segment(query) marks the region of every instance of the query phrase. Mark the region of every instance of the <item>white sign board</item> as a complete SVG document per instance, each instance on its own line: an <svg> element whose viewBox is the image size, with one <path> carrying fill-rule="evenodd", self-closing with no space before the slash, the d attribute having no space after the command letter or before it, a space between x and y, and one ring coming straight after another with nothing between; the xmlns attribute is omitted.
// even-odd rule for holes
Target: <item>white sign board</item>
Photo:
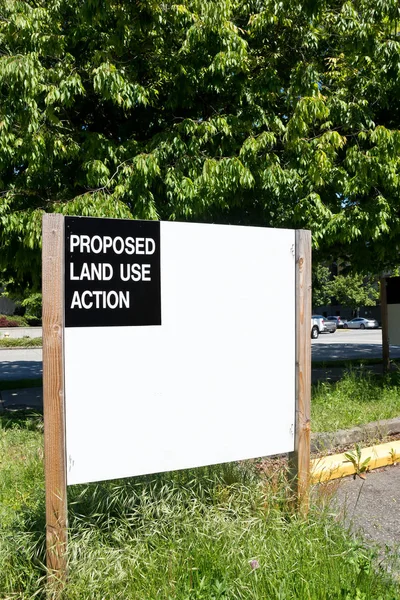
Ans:
<svg viewBox="0 0 400 600"><path fill-rule="evenodd" d="M66 324L64 337L67 483L72 484L201 466L292 451L294 447L295 399L295 232L290 230L168 222L157 223L159 237L141 227L145 222L79 218L66 218L65 310Z"/></svg>

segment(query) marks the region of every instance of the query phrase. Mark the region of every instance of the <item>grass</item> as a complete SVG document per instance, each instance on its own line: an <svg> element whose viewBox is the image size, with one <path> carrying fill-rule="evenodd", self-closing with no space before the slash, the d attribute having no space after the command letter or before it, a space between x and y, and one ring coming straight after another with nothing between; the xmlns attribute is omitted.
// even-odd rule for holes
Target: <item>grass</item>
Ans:
<svg viewBox="0 0 400 600"><path fill-rule="evenodd" d="M367 370L355 371L350 370L345 372L342 379L334 383L326 382L320 382L313 387L312 394L312 428L314 432L334 431L351 427L400 416L400 371L383 376L373 374Z"/></svg>
<svg viewBox="0 0 400 600"><path fill-rule="evenodd" d="M25 337L20 338L0 338L0 348L9 348L22 347L26 348L33 347L42 347L42 337L33 338Z"/></svg>
<svg viewBox="0 0 400 600"><path fill-rule="evenodd" d="M332 360L316 361L312 361L312 369L321 368L325 369L330 368L344 368L349 369L355 367L360 367L374 365L383 365L383 360L379 358L358 358L356 359L342 359ZM400 363L400 358L393 358L389 361L393 364L397 364Z"/></svg>
<svg viewBox="0 0 400 600"><path fill-rule="evenodd" d="M227 465L69 488L69 577L63 600L110 598L150 600L281 600L291 598L298 600L376 599L391 600L400 596L400 587L376 565L374 552L349 535L328 509L314 504L307 520L294 513L284 471L279 470L261 478L251 463ZM33 416L0 418L0 598L45 598L44 544L45 538L42 426L40 418Z"/></svg>

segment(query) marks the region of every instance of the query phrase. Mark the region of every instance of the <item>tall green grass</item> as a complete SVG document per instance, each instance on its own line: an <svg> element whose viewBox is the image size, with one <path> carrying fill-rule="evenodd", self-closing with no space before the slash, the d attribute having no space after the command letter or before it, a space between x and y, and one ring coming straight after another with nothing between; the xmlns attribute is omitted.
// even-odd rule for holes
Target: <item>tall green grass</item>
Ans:
<svg viewBox="0 0 400 600"><path fill-rule="evenodd" d="M350 370L345 373L342 379L334 383L322 382L313 387L312 396L312 429L317 432L334 431L385 419L400 417L400 371L395 372L383 377L375 375L366 369L359 371Z"/></svg>
<svg viewBox="0 0 400 600"><path fill-rule="evenodd" d="M330 510L314 505L308 518L304 519L294 512L285 472L280 470L262 478L250 463L243 463L81 486L69 487L69 577L63 599L208 600L313 600L394 599L400 597L400 587L374 564L374 554L350 536ZM45 598L44 537L44 494L41 422L34 417L20 421L4 422L0 432L0 445L2 460L0 467L0 598Z"/></svg>

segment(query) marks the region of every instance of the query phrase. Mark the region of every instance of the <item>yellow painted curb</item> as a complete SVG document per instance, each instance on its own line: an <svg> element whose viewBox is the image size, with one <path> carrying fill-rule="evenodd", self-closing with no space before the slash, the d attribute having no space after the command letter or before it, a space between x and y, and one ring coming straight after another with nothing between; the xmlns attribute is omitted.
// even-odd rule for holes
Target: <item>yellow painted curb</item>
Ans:
<svg viewBox="0 0 400 600"><path fill-rule="evenodd" d="M356 472L353 463L347 459L344 453L315 459L311 461L311 482L316 483L346 476L352 475ZM370 470L389 465L391 465L400 460L400 440L362 449L360 463L361 465L369 456L371 460L368 464L368 470Z"/></svg>

